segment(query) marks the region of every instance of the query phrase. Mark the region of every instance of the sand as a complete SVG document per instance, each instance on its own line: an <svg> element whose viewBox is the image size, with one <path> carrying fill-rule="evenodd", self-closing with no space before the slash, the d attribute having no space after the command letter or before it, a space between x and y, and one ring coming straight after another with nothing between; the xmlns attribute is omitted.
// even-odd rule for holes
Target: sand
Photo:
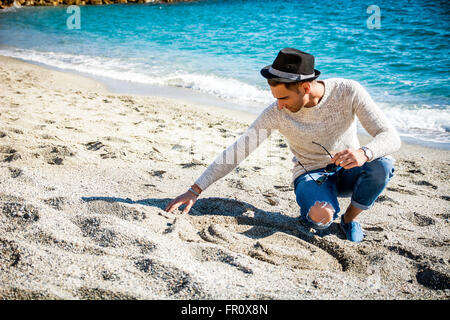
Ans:
<svg viewBox="0 0 450 320"><path fill-rule="evenodd" d="M182 215L181 210L171 213L163 211L168 202L186 190L217 155L243 133L256 115L171 99L110 93L101 83L80 76L47 69L7 57L0 57L0 294L1 299L444 299L450 298L449 151L404 144L394 156L397 160L395 176L371 210L362 213L359 219L366 233L364 241L358 244L346 241L336 222L321 237L298 224L299 209L290 183L291 155L282 136L276 133L234 171L214 184L203 193L188 215ZM343 198L338 200L343 211L350 199Z"/></svg>

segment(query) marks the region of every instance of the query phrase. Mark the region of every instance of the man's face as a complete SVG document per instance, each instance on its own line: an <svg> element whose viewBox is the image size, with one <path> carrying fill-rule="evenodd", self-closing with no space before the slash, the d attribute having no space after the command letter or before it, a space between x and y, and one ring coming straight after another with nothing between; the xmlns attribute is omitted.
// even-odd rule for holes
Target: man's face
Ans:
<svg viewBox="0 0 450 320"><path fill-rule="evenodd" d="M278 105L278 110L285 108L294 113L299 111L303 107L305 106L308 101L305 96L305 92L301 85L297 87L291 87L289 90L284 84L280 84L276 86L270 86L273 96L277 99Z"/></svg>

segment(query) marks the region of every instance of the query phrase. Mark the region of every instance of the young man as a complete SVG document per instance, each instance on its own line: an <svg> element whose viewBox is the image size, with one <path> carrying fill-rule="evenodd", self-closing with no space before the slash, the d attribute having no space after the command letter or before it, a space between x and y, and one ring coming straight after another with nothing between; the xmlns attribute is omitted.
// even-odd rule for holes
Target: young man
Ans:
<svg viewBox="0 0 450 320"><path fill-rule="evenodd" d="M251 153L275 129L285 136L294 155L293 182L297 202L300 207L300 222L317 230L322 230L329 227L340 211L337 196L351 196L351 203L341 218L340 225L348 240L358 242L363 240L364 234L360 224L354 219L364 210L370 209L393 175L393 159L387 155L400 149L401 142L398 134L364 88L357 81L338 78L317 81L320 72L314 68L314 56L290 47L280 51L272 64L262 69L261 73L267 80L273 95L277 100L265 109L238 140L221 154L216 159L195 182L188 191L171 201L166 207L166 211L171 212L183 204L187 204L182 213L187 213L196 201L200 193L213 183L233 170L245 157L236 161L224 163L223 159L235 159L234 153L249 149L245 156ZM360 147L357 132L355 115L373 138L367 145Z"/></svg>

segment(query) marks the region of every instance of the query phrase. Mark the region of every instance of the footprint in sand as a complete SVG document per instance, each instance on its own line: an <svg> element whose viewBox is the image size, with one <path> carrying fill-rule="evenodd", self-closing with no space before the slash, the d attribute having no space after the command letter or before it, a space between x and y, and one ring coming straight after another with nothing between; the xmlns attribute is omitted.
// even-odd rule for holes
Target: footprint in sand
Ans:
<svg viewBox="0 0 450 320"><path fill-rule="evenodd" d="M412 195L417 195L417 193L416 192L411 190L405 189L398 187L387 187L386 190L396 192L403 194Z"/></svg>
<svg viewBox="0 0 450 320"><path fill-rule="evenodd" d="M426 287L433 290L450 290L450 276L448 272L443 271L435 270L430 267L426 265L420 265L416 274L416 278L417 282Z"/></svg>
<svg viewBox="0 0 450 320"><path fill-rule="evenodd" d="M414 263L416 271L416 279L418 283L430 289L435 290L450 290L450 274L447 268L433 263L433 267L431 264L430 258L425 255L418 253L414 253L407 249L399 246L389 246L388 248L390 251L395 253L410 260ZM428 239L423 238L421 239L433 241L432 239Z"/></svg>
<svg viewBox="0 0 450 320"><path fill-rule="evenodd" d="M81 243L75 239L71 239L67 238L63 235L56 229L45 230L46 226L40 225L33 229L31 232L27 233L27 240L34 243L48 247L57 248L61 250L75 254L86 254L99 256L100 255L104 255L107 253L98 247L98 246L87 243Z"/></svg>
<svg viewBox="0 0 450 320"><path fill-rule="evenodd" d="M401 204L397 201L391 198L386 195L381 195L374 201L379 202L387 202L389 206L393 206L392 204L400 205Z"/></svg>
<svg viewBox="0 0 450 320"><path fill-rule="evenodd" d="M0 239L0 255L3 259L0 259L0 269L4 270L8 270L12 267L17 267L21 259L21 255L18 246L12 241L11 241L4 239Z"/></svg>
<svg viewBox="0 0 450 320"><path fill-rule="evenodd" d="M101 149L102 153L100 155L101 158L104 159L113 158L117 158L117 157L116 153L113 152L109 146L104 144L100 141L93 141L85 144L88 150L93 151L97 151Z"/></svg>
<svg viewBox="0 0 450 320"><path fill-rule="evenodd" d="M150 241L141 239L137 239L134 244L139 247L140 250L142 254L146 255L152 252L158 248L157 244Z"/></svg>
<svg viewBox="0 0 450 320"><path fill-rule="evenodd" d="M10 167L8 168L11 174L12 179L13 178L16 178L20 176L23 172L20 168Z"/></svg>
<svg viewBox="0 0 450 320"><path fill-rule="evenodd" d="M85 144L88 150L95 151L96 151L106 146L101 142L99 141L92 141L94 142L89 142Z"/></svg>
<svg viewBox="0 0 450 320"><path fill-rule="evenodd" d="M135 267L150 278L152 285L157 286L159 290L163 291L162 294L166 296L181 296L194 297L197 299L207 299L209 298L205 291L198 282L194 280L190 274L179 269L171 266L166 263L160 262L155 259L142 258L135 261Z"/></svg>
<svg viewBox="0 0 450 320"><path fill-rule="evenodd" d="M156 177L163 178L163 175L167 172L164 170L151 170L153 171L149 172L150 175Z"/></svg>
<svg viewBox="0 0 450 320"><path fill-rule="evenodd" d="M87 207L89 211L98 214L113 215L121 219L129 221L142 221L146 219L148 215L144 211L140 211L134 208L130 207L126 205L115 202L109 202L101 200L97 201L89 200Z"/></svg>
<svg viewBox="0 0 450 320"><path fill-rule="evenodd" d="M97 288L82 287L76 290L75 294L79 299L86 300L136 300L139 298L134 296L119 292Z"/></svg>
<svg viewBox="0 0 450 320"><path fill-rule="evenodd" d="M426 227L432 225L436 223L435 219L429 216L416 212L408 212L404 214L403 213L402 217L413 224L419 227Z"/></svg>
<svg viewBox="0 0 450 320"><path fill-rule="evenodd" d="M11 223L16 227L25 227L31 223L35 222L39 220L39 210L34 206L25 202L25 199L15 196L2 194L0 197L0 211L1 215L7 218L6 224Z"/></svg>
<svg viewBox="0 0 450 320"><path fill-rule="evenodd" d="M48 205L57 210L62 210L64 205L68 202L67 201L65 197L51 197L53 198L48 198L43 200L44 203Z"/></svg>
<svg viewBox="0 0 450 320"><path fill-rule="evenodd" d="M49 140L55 140L58 138L53 136L52 136L48 134L42 134L41 137L42 139Z"/></svg>
<svg viewBox="0 0 450 320"><path fill-rule="evenodd" d="M225 181L227 181L227 185L231 188L242 190L250 190L250 188L244 183L242 179L240 179L226 178Z"/></svg>
<svg viewBox="0 0 450 320"><path fill-rule="evenodd" d="M417 174L424 175L424 173L420 167L421 166L417 165L415 161L405 160L400 162L399 163L399 169L402 171L406 171L406 173L402 173L399 175L404 176L408 176L411 174Z"/></svg>
<svg viewBox="0 0 450 320"><path fill-rule="evenodd" d="M289 192L294 190L293 188L289 186L275 185L274 184L274 188L282 192Z"/></svg>
<svg viewBox="0 0 450 320"><path fill-rule="evenodd" d="M21 159L21 155L19 154L15 148L8 146L0 146L0 153L4 155L3 162L11 162L16 160Z"/></svg>
<svg viewBox="0 0 450 320"><path fill-rule="evenodd" d="M420 237L416 239L419 243L428 248L431 247L443 248L445 251L450 245L450 240L446 239L445 239L442 241L435 239L433 239ZM449 218L450 215L447 215L447 219L449 219L450 217Z"/></svg>
<svg viewBox="0 0 450 320"><path fill-rule="evenodd" d="M424 259L424 258L425 257L420 254L415 254L411 252L411 251L405 248L401 247L397 245L392 245L387 247L389 251L393 252L401 256L411 260L415 262L419 262Z"/></svg>
<svg viewBox="0 0 450 320"><path fill-rule="evenodd" d="M112 230L101 226L101 220L96 217L88 217L90 218L82 217L74 221L75 224L78 225L82 232L82 235L91 239L98 245L102 247L107 247L118 248L122 247L127 244L127 240L125 236L116 232Z"/></svg>
<svg viewBox="0 0 450 320"><path fill-rule="evenodd" d="M19 134L24 134L24 133L21 129L13 128L8 128L8 130L14 133Z"/></svg>
<svg viewBox="0 0 450 320"><path fill-rule="evenodd" d="M422 180L418 181L414 181L414 184L418 185L431 187L431 188L436 190L437 188L438 190L438 186L435 185L425 180Z"/></svg>
<svg viewBox="0 0 450 320"><path fill-rule="evenodd" d="M122 102L126 103L135 104L135 101L130 97L123 96L119 96L119 98Z"/></svg>
<svg viewBox="0 0 450 320"><path fill-rule="evenodd" d="M120 280L120 278L117 274L107 270L103 270L101 273L101 276L103 280L108 281L116 281Z"/></svg>
<svg viewBox="0 0 450 320"><path fill-rule="evenodd" d="M41 153L46 163L53 165L62 165L66 157L73 157L75 154L68 147L64 146L56 146L52 145L48 146L43 145L39 147L43 149L44 149Z"/></svg>
<svg viewBox="0 0 450 320"><path fill-rule="evenodd" d="M436 223L434 219L431 217L415 212L412 215L409 220L414 224L420 227L424 227L428 226L433 225Z"/></svg>
<svg viewBox="0 0 450 320"><path fill-rule="evenodd" d="M195 258L201 262L220 262L228 265L235 268L240 271L246 274L253 274L253 270L249 267L244 265L247 263L240 261L240 257L235 254L231 252L227 252L219 248L215 247L207 247L203 245L195 248L191 251Z"/></svg>
<svg viewBox="0 0 450 320"><path fill-rule="evenodd" d="M196 166L205 166L207 165L198 160L194 159L189 163L184 163L180 164L182 167L184 169Z"/></svg>
<svg viewBox="0 0 450 320"><path fill-rule="evenodd" d="M15 287L5 288L0 289L0 296L2 300L55 300L62 299L62 297L58 296L45 292L37 290L33 290L23 289Z"/></svg>

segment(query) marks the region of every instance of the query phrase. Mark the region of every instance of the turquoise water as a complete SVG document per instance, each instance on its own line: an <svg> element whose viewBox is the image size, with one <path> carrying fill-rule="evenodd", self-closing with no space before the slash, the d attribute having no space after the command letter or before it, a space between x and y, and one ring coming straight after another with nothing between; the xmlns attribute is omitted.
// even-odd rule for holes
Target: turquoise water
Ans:
<svg viewBox="0 0 450 320"><path fill-rule="evenodd" d="M145 91L146 85L154 91L155 86L181 87L191 91L208 94L249 112L258 113L273 100L266 83L258 71L271 62L282 47L294 47L316 56L316 68L322 72L321 78L341 77L354 79L361 82L392 121L404 138L450 148L450 104L448 44L450 7L446 1L330 1L271 1L267 0L229 1L215 1L211 0L169 5L153 4L94 6L80 6L80 29L68 29L67 20L72 14L67 13L67 7L24 7L0 13L0 54L10 56L67 70L71 70L109 79L128 81ZM366 21L374 12L366 12L370 4L376 4L380 10L380 29L370 29Z"/></svg>

